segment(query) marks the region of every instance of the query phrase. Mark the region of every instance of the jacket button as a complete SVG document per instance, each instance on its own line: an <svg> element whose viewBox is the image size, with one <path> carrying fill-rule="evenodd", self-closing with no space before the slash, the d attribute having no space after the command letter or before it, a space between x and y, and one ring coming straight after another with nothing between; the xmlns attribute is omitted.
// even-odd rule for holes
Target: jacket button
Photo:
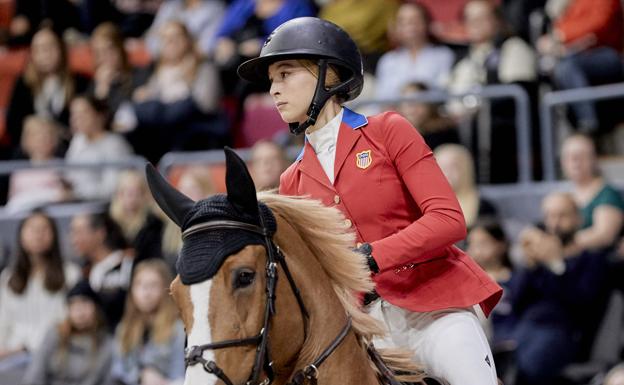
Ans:
<svg viewBox="0 0 624 385"><path fill-rule="evenodd" d="M344 222L345 226L347 227L351 227L352 225L352 224L351 220L347 219Z"/></svg>
<svg viewBox="0 0 624 385"><path fill-rule="evenodd" d="M357 242L356 244L356 248L360 248L362 245L362 243L361 242Z"/></svg>
<svg viewBox="0 0 624 385"><path fill-rule="evenodd" d="M334 200L335 204L339 204L340 203L340 199L339 195L335 195L334 198Z"/></svg>

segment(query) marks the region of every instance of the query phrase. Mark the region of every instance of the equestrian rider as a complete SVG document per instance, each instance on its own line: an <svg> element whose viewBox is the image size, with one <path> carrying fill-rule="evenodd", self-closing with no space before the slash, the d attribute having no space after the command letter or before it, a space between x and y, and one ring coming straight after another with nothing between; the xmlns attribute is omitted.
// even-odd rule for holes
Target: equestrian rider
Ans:
<svg viewBox="0 0 624 385"><path fill-rule="evenodd" d="M293 164L281 175L280 194L310 197L340 209L346 217L345 226L352 226L357 236L360 251L366 254L380 299L369 305L371 313L386 323L389 335L385 340L375 342L377 346L393 344L411 349L430 374L444 379L452 385L497 385L496 372L490 348L473 308L478 304L487 316L501 297L502 290L468 255L452 245L466 236L465 222L457 199L420 134L406 119L393 111L365 117L341 105L358 96L363 86L363 72L361 56L353 40L339 26L317 18L305 17L291 20L276 28L266 40L259 57L243 63L238 70L239 76L251 82L270 83L270 93L283 120L289 124L292 134L306 134L304 149Z"/></svg>

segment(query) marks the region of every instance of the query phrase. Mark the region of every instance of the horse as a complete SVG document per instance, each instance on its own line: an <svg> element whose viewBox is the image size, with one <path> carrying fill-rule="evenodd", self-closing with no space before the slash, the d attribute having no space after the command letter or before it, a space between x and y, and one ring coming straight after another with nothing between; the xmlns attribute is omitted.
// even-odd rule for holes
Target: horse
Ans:
<svg viewBox="0 0 624 385"><path fill-rule="evenodd" d="M384 334L384 327L362 309L359 293L371 292L373 285L364 257L354 250L355 238L338 209L324 206L319 201L278 195L273 192L256 193L253 182L244 162L230 149L226 148L226 195L220 194L195 202L177 191L149 164L146 170L148 183L157 203L169 217L181 227L184 243L177 263L178 273L169 289L179 309L187 334L185 385L216 384L219 380L226 385L280 385L327 384L360 385L399 384L398 380L413 383L424 381L425 373L407 353L396 350L376 351L370 341Z"/></svg>

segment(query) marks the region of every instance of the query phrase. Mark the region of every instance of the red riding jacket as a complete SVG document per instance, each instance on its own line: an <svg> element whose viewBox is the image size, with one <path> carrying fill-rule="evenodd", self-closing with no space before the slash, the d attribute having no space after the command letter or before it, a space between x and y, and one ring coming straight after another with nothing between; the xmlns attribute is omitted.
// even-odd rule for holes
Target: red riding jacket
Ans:
<svg viewBox="0 0 624 385"><path fill-rule="evenodd" d="M455 195L434 159L431 151L415 128L399 114L391 112L384 113L367 118L345 108L337 140L335 160L335 180L332 186L319 162L311 145L307 143L298 158L281 176L279 192L284 195L305 196L321 200L325 205L338 207L347 218L346 223L353 226L359 242L367 242L372 245L374 257L381 272L373 276L378 294L392 304L413 311L422 312L480 304L485 314L489 314L502 295L502 289L466 254L452 244L466 237L466 230L463 215Z"/></svg>

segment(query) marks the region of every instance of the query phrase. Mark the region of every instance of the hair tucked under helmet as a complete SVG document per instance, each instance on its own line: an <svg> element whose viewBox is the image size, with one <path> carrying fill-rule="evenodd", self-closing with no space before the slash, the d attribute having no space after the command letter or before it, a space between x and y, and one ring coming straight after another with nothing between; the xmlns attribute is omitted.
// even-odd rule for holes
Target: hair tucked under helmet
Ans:
<svg viewBox="0 0 624 385"><path fill-rule="evenodd" d="M346 101L352 100L360 94L363 84L363 67L360 53L355 43L347 33L335 24L315 17L302 17L293 19L282 24L273 31L264 44L259 57L246 61L238 67L238 73L241 78L254 83L268 83L268 67L278 61L293 59L309 59L317 63L319 68L317 85L310 105L307 112L308 119L302 123L289 123L291 133L300 134L308 127L314 124L322 108L330 97L337 95L341 100ZM327 87L324 80L330 65L338 70L340 82L333 86Z"/></svg>

